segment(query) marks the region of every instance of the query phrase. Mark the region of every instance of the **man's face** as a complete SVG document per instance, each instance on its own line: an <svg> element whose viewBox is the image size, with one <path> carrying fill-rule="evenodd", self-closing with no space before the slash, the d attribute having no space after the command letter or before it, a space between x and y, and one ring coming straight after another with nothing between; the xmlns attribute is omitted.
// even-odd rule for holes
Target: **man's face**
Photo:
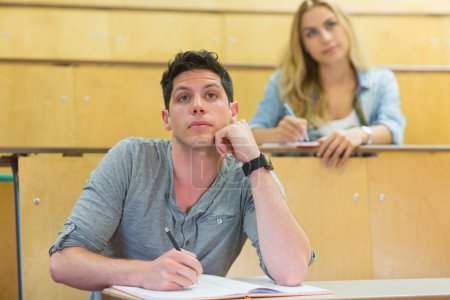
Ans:
<svg viewBox="0 0 450 300"><path fill-rule="evenodd" d="M169 105L169 111L163 110L162 114L166 130L173 130L173 136L175 141L181 145L189 147L213 145L215 132L229 124L236 118L237 112L237 103L228 104L228 98L218 75L208 70L199 69L184 72L180 74L174 79L173 88Z"/></svg>

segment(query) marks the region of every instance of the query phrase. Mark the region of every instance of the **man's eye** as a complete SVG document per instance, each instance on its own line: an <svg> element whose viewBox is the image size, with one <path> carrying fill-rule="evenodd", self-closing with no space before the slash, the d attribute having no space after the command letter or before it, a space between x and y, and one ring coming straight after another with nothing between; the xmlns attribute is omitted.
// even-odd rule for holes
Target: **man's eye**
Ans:
<svg viewBox="0 0 450 300"><path fill-rule="evenodd" d="M217 95L214 93L208 93L207 96L208 99L213 99L217 98Z"/></svg>
<svg viewBox="0 0 450 300"><path fill-rule="evenodd" d="M179 101L188 101L189 100L189 96L187 95L183 95L179 97Z"/></svg>

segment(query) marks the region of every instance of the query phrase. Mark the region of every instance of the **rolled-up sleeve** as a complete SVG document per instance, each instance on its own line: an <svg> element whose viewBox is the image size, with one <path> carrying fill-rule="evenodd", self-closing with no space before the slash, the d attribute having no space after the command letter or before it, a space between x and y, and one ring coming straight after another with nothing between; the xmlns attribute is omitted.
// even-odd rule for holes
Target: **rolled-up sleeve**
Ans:
<svg viewBox="0 0 450 300"><path fill-rule="evenodd" d="M372 125L381 124L387 127L390 131L392 135L393 144L403 144L404 131L406 124L406 120L401 111L400 96L398 84L395 76L393 72L387 69L378 69L379 75L378 88L376 98L376 106L369 123Z"/></svg>
<svg viewBox="0 0 450 300"><path fill-rule="evenodd" d="M125 198L127 189L131 163L126 161L128 156L124 152L124 143L120 143L107 153L89 179L63 228L59 233L54 244L50 249L50 255L56 251L68 247L78 246L83 247L97 253L102 251L102 250L116 230L121 218Z"/></svg>

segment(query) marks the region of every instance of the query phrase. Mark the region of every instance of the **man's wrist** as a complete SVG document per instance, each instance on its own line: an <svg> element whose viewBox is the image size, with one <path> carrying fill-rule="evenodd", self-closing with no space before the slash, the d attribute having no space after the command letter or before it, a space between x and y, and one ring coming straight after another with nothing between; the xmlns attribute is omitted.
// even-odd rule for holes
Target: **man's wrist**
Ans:
<svg viewBox="0 0 450 300"><path fill-rule="evenodd" d="M257 157L245 163L243 163L242 168L243 171L245 176L249 176L252 172L261 168L263 168L270 171L274 169L270 160L267 156L262 153L260 153Z"/></svg>

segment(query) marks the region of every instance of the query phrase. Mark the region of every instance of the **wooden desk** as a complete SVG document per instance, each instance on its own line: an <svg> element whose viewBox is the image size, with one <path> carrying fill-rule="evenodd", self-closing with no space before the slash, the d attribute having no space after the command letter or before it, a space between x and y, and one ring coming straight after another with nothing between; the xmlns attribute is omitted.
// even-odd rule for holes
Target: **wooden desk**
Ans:
<svg viewBox="0 0 450 300"><path fill-rule="evenodd" d="M315 296L288 297L286 298L264 298L267 299L283 299L310 300L314 299L329 300L417 300L446 300L450 299L450 278L435 278L431 279L400 279L378 280L359 280L337 281L313 281L305 282L305 284L326 289L335 292L331 295ZM135 299L135 298L114 294L107 289L102 292L102 300L112 300Z"/></svg>
<svg viewBox="0 0 450 300"><path fill-rule="evenodd" d="M19 300L24 299L22 282L23 280L22 271L22 256L21 227L20 199L19 178L19 157L28 156L32 154L44 153L53 154L61 154L64 156L81 156L85 153L106 153L109 148L41 148L35 147L31 148L11 147L0 147L0 167L9 166L12 170L14 186L14 195L15 225L17 260L17 275L18 297Z"/></svg>
<svg viewBox="0 0 450 300"><path fill-rule="evenodd" d="M307 233L320 259L311 268L308 280L337 280L450 277L450 240L445 237L450 236L450 186L450 146L366 146L360 148L357 153L372 153L367 157L351 158L343 169L329 169L320 165L316 157L273 157L275 170L285 189L289 205ZM89 175L107 150L106 148L0 148L0 156L6 157L12 154L20 169L20 201L16 199L18 205L21 247L17 255L23 259L22 267L23 299L78 299L87 297L86 293L52 282L48 270L48 249L67 218ZM233 277L256 276L260 271L254 251L250 246L243 250L228 276ZM383 202L379 199L382 193L385 197ZM296 153L301 153L302 149L294 149Z"/></svg>

